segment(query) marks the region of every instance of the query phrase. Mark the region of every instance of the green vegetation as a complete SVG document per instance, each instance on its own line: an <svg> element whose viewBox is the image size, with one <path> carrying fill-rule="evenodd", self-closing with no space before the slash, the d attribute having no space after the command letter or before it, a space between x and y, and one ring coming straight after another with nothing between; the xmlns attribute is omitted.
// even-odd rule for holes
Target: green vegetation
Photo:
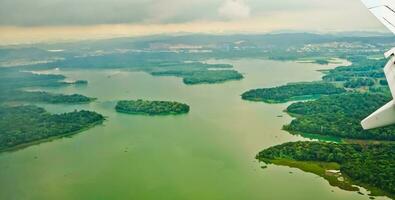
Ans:
<svg viewBox="0 0 395 200"><path fill-rule="evenodd" d="M78 80L74 82L73 83L73 84L78 85L87 85L88 83L88 81L86 80Z"/></svg>
<svg viewBox="0 0 395 200"><path fill-rule="evenodd" d="M370 130L363 130L360 124L360 121L377 109L386 103L390 101L391 97L382 94L358 93L347 93L338 95L326 96L313 101L303 102L299 102L292 104L287 108L287 112L296 117L289 125L284 126L284 129L296 133L307 133L341 137L341 138L364 139L389 140L395 140L395 126L391 126Z"/></svg>
<svg viewBox="0 0 395 200"><path fill-rule="evenodd" d="M382 70L388 60L381 57L377 59L369 59L369 53L357 52L356 48L351 50L347 48L342 49L343 44L347 46L352 43L344 43L339 46L335 44L329 45L339 50L332 49L333 56L345 59L351 62L351 66L341 66L331 70L324 71L323 83L337 85L342 92L329 94L325 96L321 95L318 99L313 101L293 103L287 108L287 112L296 118L288 125L283 128L291 133L300 134L306 136L319 135L327 137L337 137L341 141L345 139L362 139L361 143L368 144L358 144L307 142L288 143L269 148L256 155L259 160L269 163L299 168L304 171L313 173L325 178L332 185L347 190L356 191L355 183L367 188L375 195L385 195L395 198L395 155L395 144L391 141L395 141L395 125L385 127L372 130L363 130L360 124L361 120L391 100L388 85ZM284 102L292 100L306 99L313 96L304 97L304 94L318 94L319 90L311 86L311 91L286 85L274 88L252 90L243 94L243 99L276 103ZM304 53L293 53L282 56L275 56L269 58L281 60L314 60L319 64L325 64L331 53L324 50L322 46L314 50L313 49L321 45L310 45ZM311 59L318 55L322 56L323 60ZM342 174L332 173L340 168ZM351 92L345 94L345 88ZM346 140L353 143L358 140ZM376 140L370 143L365 140ZM361 91L366 93L355 93ZM344 53L339 54L340 50Z"/></svg>
<svg viewBox="0 0 395 200"><path fill-rule="evenodd" d="M61 75L49 75L35 74L28 72L21 72L16 69L10 69L6 68L4 69L0 69L0 102L14 101L31 102L59 103L88 103L96 99L77 94L68 95L62 94L56 94L45 92L32 92L24 91L24 88L31 87L59 87L69 85L69 83L64 82L65 77ZM87 84L87 81L80 80L73 83L74 84Z"/></svg>
<svg viewBox="0 0 395 200"><path fill-rule="evenodd" d="M87 84L82 82L68 83L64 82L65 77L60 75L38 75L19 71L46 69L57 67L66 68L121 68L137 71L143 71L154 75L175 76L183 78L184 84L216 83L244 78L239 72L230 69L234 66L223 64L208 64L203 62L210 59L226 59L249 58L304 61L320 64L329 64L332 58L341 58L352 62L352 66L342 66L325 72L323 82L295 84L271 88L252 90L242 94L243 99L276 103L300 99L321 98L316 101L292 104L287 111L296 117L285 129L297 133L307 133L346 138L390 140L395 140L394 126L364 132L359 124L360 120L390 100L387 84L382 69L386 61L382 56L378 57L369 55L380 55L394 43L393 37L382 36L374 37L347 37L339 35L322 35L303 33L294 34L238 35L221 36L211 35L154 36L141 38L123 38L90 42L57 44L64 52L49 52L43 49L52 49L54 44L45 45L41 44L36 48L28 48L21 46L0 49L0 66L22 66L13 68L0 68L0 100L5 101L13 100L24 101L41 101L54 103L71 102L88 102L90 98L76 95L58 95L40 92L22 92L27 87L57 87L72 84ZM257 158L271 163L301 168L306 171L315 173L326 178L331 183L345 189L354 190L350 184L327 174L327 169L340 169L343 174L351 178L353 182L377 187L394 194L394 144L360 145L300 142L286 144L271 148L260 153ZM90 124L78 118L89 119L95 115L86 111L56 115L52 115L37 107L18 107L14 108L3 108L8 115L0 114L0 140L2 144L6 133L14 130L5 143L12 146L20 141L24 144L44 138L61 135L71 129L80 130ZM118 112L137 114L177 114L189 112L189 106L175 102L119 101L116 107ZM339 94L346 92L341 86L353 91L362 87L370 94ZM39 130L37 134L29 134L33 130ZM176 48L184 45L190 48ZM222 68L214 71L210 68ZM197 49L189 49L195 45Z"/></svg>
<svg viewBox="0 0 395 200"><path fill-rule="evenodd" d="M363 56L350 56L346 58L352 62L352 66L341 66L329 71L322 79L326 81L331 81L344 82L344 87L349 88L358 88L365 87L369 89L374 89L373 85L374 86L379 87L386 87L383 81L385 77L383 70L384 65L388 61L385 59L381 59L375 60L369 59Z"/></svg>
<svg viewBox="0 0 395 200"><path fill-rule="evenodd" d="M0 68L0 92L18 89L28 87L59 87L65 84L60 81L63 81L66 77L59 75L34 74L29 72L21 72L18 69Z"/></svg>
<svg viewBox="0 0 395 200"><path fill-rule="evenodd" d="M348 191L357 191L360 189L352 185L348 179L343 180L339 179L341 174L337 173L340 169L340 165L334 162L312 161L302 161L294 160L287 158L288 159L282 158L271 159L265 159L267 164L269 163L277 165L286 166L299 169L303 171L315 174L322 177L328 181L331 186L335 186ZM263 157L258 159L264 159Z"/></svg>
<svg viewBox="0 0 395 200"><path fill-rule="evenodd" d="M17 107L1 106L2 104L9 102L40 102L57 104L62 103L69 103L73 104L80 103L88 103L96 99L77 94L68 95L62 94L56 94L45 92L33 92L25 91L25 88L32 87L59 87L69 85L69 83L64 82L65 77L61 75L53 75L35 74L28 72L23 72L19 69L9 68L0 68L0 146L0 151L16 148L56 137L60 137L79 132L96 124L100 123L104 120L103 116L94 112L82 111L60 114L50 114L43 109L35 106L15 106ZM77 81L73 84L86 84L86 81Z"/></svg>
<svg viewBox="0 0 395 200"><path fill-rule="evenodd" d="M263 101L269 103L281 103L294 100L302 100L314 98L324 95L340 94L347 91L343 88L356 89L363 87L373 92L386 93L387 85L384 79L383 67L386 61L385 59L373 60L358 56L350 56L346 58L354 63L350 66L341 66L329 71L325 71L325 75L322 82L300 83L287 84L287 85L271 88L256 89L248 91L241 95L244 100Z"/></svg>
<svg viewBox="0 0 395 200"><path fill-rule="evenodd" d="M379 84L384 86L388 86L388 81L384 79L380 80L379 79Z"/></svg>
<svg viewBox="0 0 395 200"><path fill-rule="evenodd" d="M305 83L289 84L273 88L268 88L251 90L246 92L242 94L242 99L246 100L257 101L262 101L270 103L278 103L301 99L308 99L313 97L317 97L321 95L339 94L345 92L345 90L337 87L329 83L324 83L318 82L316 83Z"/></svg>
<svg viewBox="0 0 395 200"><path fill-rule="evenodd" d="M374 60L368 59L362 56L350 56L346 58L353 64L350 66L341 66L329 71L329 73L324 76L322 80L329 81L347 81L354 80L357 78L361 78L359 80L373 79L384 78L383 68L387 61L386 59Z"/></svg>
<svg viewBox="0 0 395 200"><path fill-rule="evenodd" d="M175 70L157 71L151 72L152 75L157 76L174 76L181 77L183 78L183 82L188 85L201 84L207 83L210 84L223 82L233 80L239 80L243 78L243 75L238 72L234 70L210 70L206 69L202 70L184 69L180 70Z"/></svg>
<svg viewBox="0 0 395 200"><path fill-rule="evenodd" d="M295 61L305 63L313 63L321 65L326 65L330 64L332 59L328 57L303 57L301 58L295 58L294 57Z"/></svg>
<svg viewBox="0 0 395 200"><path fill-rule="evenodd" d="M117 112L132 114L138 114L159 115L174 115L188 113L190 109L191 108L187 105L182 103L166 101L157 101L137 100L131 100L127 101L119 101L116 106L115 108Z"/></svg>
<svg viewBox="0 0 395 200"><path fill-rule="evenodd" d="M198 61L189 61L183 60L190 56L184 55L184 57L172 55L163 55L152 52L147 55L143 54L134 55L126 54L125 55L121 54L89 57L77 58L69 59L71 60L60 61L56 65L64 68L68 68L72 66L83 66L89 68L96 68L94 69L102 68L106 69L111 68L125 68L136 71L143 71L155 76L175 76L183 78L183 83L190 85L190 84L219 83L231 80L239 80L243 78L242 74L234 70L230 70L234 66L227 64L210 64ZM78 81L71 84L85 84L84 82ZM47 66L56 66L52 63L48 63ZM36 68L40 66L32 66Z"/></svg>
<svg viewBox="0 0 395 200"><path fill-rule="evenodd" d="M22 146L26 146L33 143L49 139L56 137L60 137L73 134L103 122L104 118L103 116L97 113L84 110L61 114L51 114L47 112L42 108L34 106L18 106L14 107L4 106L0 106L0 151L8 150Z"/></svg>
<svg viewBox="0 0 395 200"><path fill-rule="evenodd" d="M370 78L355 78L357 79L352 79L347 81L344 83L344 87L349 88L353 88L368 87L373 86L375 83L374 79Z"/></svg>
<svg viewBox="0 0 395 200"><path fill-rule="evenodd" d="M0 96L0 101L12 101L33 102L41 102L57 104L62 104L60 103L67 104L71 104L88 103L95 100L95 98L92 98L77 94L68 95L60 94L55 94L41 91L37 92L18 91L20 90L16 91L10 91L2 93L5 95Z"/></svg>
<svg viewBox="0 0 395 200"><path fill-rule="evenodd" d="M314 62L314 63L323 65L327 65L331 62L329 60L325 59L316 59Z"/></svg>
<svg viewBox="0 0 395 200"><path fill-rule="evenodd" d="M334 184L342 184L338 187L347 187L347 185L356 184L366 186L378 195L383 195L377 192L381 189L385 194L395 198L395 144L369 144L365 145L355 144L342 144L318 142L293 142L272 147L262 151L257 155L257 159L266 163L283 164L293 166L291 161L307 161L306 165L300 163L292 167L297 167L303 169L311 162L335 163L339 164L341 173L350 179L351 183L344 182L342 183L336 182L334 179L324 175L328 181ZM336 164L331 167L327 165L321 165L321 168L310 168L310 170L306 170L320 175L324 172L321 170L327 168L332 169L336 169Z"/></svg>
<svg viewBox="0 0 395 200"><path fill-rule="evenodd" d="M209 70L207 71L203 71L195 72L191 74L184 77L183 82L186 84L194 84L209 83L207 84L218 83L233 80L239 80L243 78L243 75L238 72L234 70Z"/></svg>

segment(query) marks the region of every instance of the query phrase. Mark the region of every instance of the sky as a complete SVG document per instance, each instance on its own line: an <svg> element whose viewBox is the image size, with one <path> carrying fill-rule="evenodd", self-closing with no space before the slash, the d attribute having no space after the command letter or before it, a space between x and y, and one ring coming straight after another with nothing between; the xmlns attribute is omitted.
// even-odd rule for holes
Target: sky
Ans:
<svg viewBox="0 0 395 200"><path fill-rule="evenodd" d="M319 0L33 0L0 0L0 41L4 44L50 41L55 41L147 35L169 33L207 33L220 34L243 33L262 33L285 30L325 32L352 31L385 31L384 27L372 16L359 0L333 0L329 1Z"/></svg>

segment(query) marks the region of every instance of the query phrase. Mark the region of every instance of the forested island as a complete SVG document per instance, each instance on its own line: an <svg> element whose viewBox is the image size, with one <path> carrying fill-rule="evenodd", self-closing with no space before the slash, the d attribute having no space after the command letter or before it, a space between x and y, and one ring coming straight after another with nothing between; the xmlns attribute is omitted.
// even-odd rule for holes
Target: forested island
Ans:
<svg viewBox="0 0 395 200"><path fill-rule="evenodd" d="M199 84L206 83L208 84L219 83L232 80L238 80L243 79L243 75L238 72L234 70L207 70L209 71L205 71L193 73L191 75L184 77L183 82L186 84Z"/></svg>
<svg viewBox="0 0 395 200"><path fill-rule="evenodd" d="M323 177L329 181L331 185L338 186L343 189L352 190L358 190L358 188L351 186L355 184L366 187L371 191L373 195L386 195L395 198L395 144L391 143L373 144L341 144L322 142L291 142L272 147L262 151L255 157L262 162L296 167L308 172L314 173ZM326 170L340 170L343 179L345 175L345 181L339 181L337 175L331 173Z"/></svg>
<svg viewBox="0 0 395 200"><path fill-rule="evenodd" d="M0 151L5 151L25 146L50 139L75 134L103 122L104 117L96 112L86 111L83 110L60 114L52 114L37 106L30 105L28 106L17 106L13 107L9 106L0 106Z"/></svg>
<svg viewBox="0 0 395 200"><path fill-rule="evenodd" d="M118 102L115 108L117 112L125 113L130 114L137 114L158 115L173 115L184 114L189 112L190 108L187 104L179 103L180 102L164 101L152 101L144 100L138 99L140 100L130 100L118 101Z"/></svg>
<svg viewBox="0 0 395 200"><path fill-rule="evenodd" d="M345 92L345 89L337 87L330 83L316 82L311 83L299 83L289 84L282 86L272 88L254 89L246 92L241 95L243 100L257 101L261 101L269 103L280 103L289 101L294 100L307 99L317 97L324 95L337 94Z"/></svg>
<svg viewBox="0 0 395 200"><path fill-rule="evenodd" d="M16 90L17 91L9 91L1 93L3 94L0 98L0 102L3 101L11 101L32 102L40 102L56 104L76 104L89 103L95 100L96 98L87 97L83 95L77 94L65 95L67 94L58 94L50 93L42 91L33 92Z"/></svg>
<svg viewBox="0 0 395 200"><path fill-rule="evenodd" d="M181 77L183 78L183 82L188 85L200 84L204 84L205 83L210 84L219 83L232 80L238 80L243 79L243 75L238 72L234 70L200 70L196 71L192 70L171 70L167 71L154 72L150 73L153 75L160 76L158 75L165 76L163 75L170 76L176 76Z"/></svg>
<svg viewBox="0 0 395 200"><path fill-rule="evenodd" d="M72 84L77 85L87 85L88 83L88 81L86 80L79 80L72 82Z"/></svg>

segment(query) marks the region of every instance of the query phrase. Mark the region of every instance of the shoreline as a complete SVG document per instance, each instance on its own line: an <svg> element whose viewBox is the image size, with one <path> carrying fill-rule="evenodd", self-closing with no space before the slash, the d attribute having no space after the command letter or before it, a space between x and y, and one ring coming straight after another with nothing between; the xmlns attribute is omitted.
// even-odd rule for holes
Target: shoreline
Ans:
<svg viewBox="0 0 395 200"><path fill-rule="evenodd" d="M189 113L189 110L188 112L178 113L171 113L155 114L151 114L143 112L133 112L123 111L115 109L116 111L116 112L124 114L133 115L151 116L172 116L185 115Z"/></svg>
<svg viewBox="0 0 395 200"><path fill-rule="evenodd" d="M31 146L38 145L42 143L49 142L59 139L71 136L86 131L99 125L102 125L105 120L105 119L98 121L91 124L79 130L63 134L55 136L47 137L49 138L44 138L37 140L24 143L11 147L0 150L0 154L9 152L13 152L27 148Z"/></svg>
<svg viewBox="0 0 395 200"><path fill-rule="evenodd" d="M366 195L371 198L378 196L383 196L395 199L395 195L382 190L378 188L365 183L361 183L352 179L343 173L337 174L327 173L334 169L329 168L330 164L316 161L298 161L290 159L285 159L265 160L260 160L257 158L260 162L264 162L267 164L262 168L266 168L268 164L271 164L279 166L285 166L298 169L308 173L312 173L326 180L332 186L337 187L343 190L354 192L357 192L362 195ZM299 135L304 138L312 140L325 141L348 144L369 144L390 143L394 143L395 141L366 140L360 139L346 138L337 136L325 135L288 130L286 128L292 121L287 124L284 124L282 129L292 135ZM315 98L304 99L299 97L292 97L285 101L279 101L281 102L274 101L252 100L244 99L244 100L257 102L257 101L269 104L287 103L292 102L292 99L296 99L294 102L307 101L317 99ZM334 69L343 65L348 66L352 65L351 61L346 60L346 62L340 62L332 68ZM324 70L316 70L322 74L320 81L323 81L323 76L331 69L326 69ZM299 115L290 113L285 108L284 112L293 119ZM361 193L360 188L366 189L367 193ZM341 165L337 163L338 167L336 170L341 170ZM341 180L337 179L341 177Z"/></svg>
<svg viewBox="0 0 395 200"><path fill-rule="evenodd" d="M361 183L350 178L348 175L341 172L341 165L337 163L326 162L314 161L299 161L288 159L273 159L275 160L268 159L266 165L273 164L273 165L282 166L288 167L301 170L301 171L314 174L326 180L331 186L340 188L340 189L352 192L357 192L362 195L366 195L370 197L383 197L383 196L394 199L395 195L382 190L376 187L363 183ZM364 188L368 193L361 193L360 188ZM333 170L339 170L339 173L335 173L331 172ZM265 162L266 161L257 159L261 162Z"/></svg>

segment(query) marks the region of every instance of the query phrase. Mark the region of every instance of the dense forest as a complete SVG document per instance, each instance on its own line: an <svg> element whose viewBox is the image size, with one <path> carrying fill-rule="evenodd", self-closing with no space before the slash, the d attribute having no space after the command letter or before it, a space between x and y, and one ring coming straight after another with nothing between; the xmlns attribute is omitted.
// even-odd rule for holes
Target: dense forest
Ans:
<svg viewBox="0 0 395 200"><path fill-rule="evenodd" d="M384 59L377 60L373 59L369 59L365 56L349 56L345 58L351 62L352 62L351 66L340 66L333 69L328 72L323 78L323 80L328 81L351 81L356 79L363 80L369 79L369 80L373 79L384 78L385 76L383 72L383 68L388 60Z"/></svg>
<svg viewBox="0 0 395 200"><path fill-rule="evenodd" d="M63 101L80 102L91 98L75 95L55 95L47 93L33 93L21 92L24 87L56 87L66 85L65 77L61 75L40 75L19 71L24 70L50 69L55 67L68 68L125 68L131 70L140 70L156 75L177 76L183 78L184 84L214 83L244 78L238 71L230 70L233 66L225 64L209 64L202 62L208 59L216 59L257 58L262 59L311 61L320 64L328 64L331 58L337 57L352 61L352 66L342 66L326 72L323 78L326 83L303 83L248 91L242 95L243 99L256 101L279 102L328 95L315 101L293 104L286 109L296 117L286 129L292 132L302 132L353 138L395 140L394 126L364 132L359 124L360 120L391 99L383 94L340 94L346 90L334 86L340 85L351 88L369 87L369 92L385 93L387 86L382 69L387 59L374 60L366 57L372 54L382 54L385 48L392 47L393 36L367 37L349 37L330 35L320 35L304 33L292 33L294 34L241 35L217 36L213 35L167 36L157 36L138 38L122 38L90 43L89 41L72 44L56 44L66 51L55 53L44 49L54 49L52 45L34 48L19 47L0 50L0 66L9 66L26 59L32 64L16 69L0 67L0 98L12 98L5 95L11 92L20 92L15 98L20 100L58 103ZM390 144L370 145L365 146L343 144L298 142L289 143L264 150L256 157L261 160L290 159L306 161L338 162L341 166L341 171L355 181L375 186L393 194L395 186L394 181L394 146ZM83 111L54 115L47 113L44 109L33 106L21 106L19 107L1 107L0 112L0 149L55 136L59 136L83 129L104 119L101 115L87 111ZM189 106L175 102L151 101L136 100L138 101L119 101L115 109L119 112L146 114L176 114L189 112ZM200 46L195 52L185 49L174 50L169 47L180 44ZM222 68L222 70L211 70L211 68Z"/></svg>
<svg viewBox="0 0 395 200"><path fill-rule="evenodd" d="M22 91L16 90L18 91L11 91L3 92L1 97L0 95L0 102L3 101L12 101L33 102L40 102L57 104L60 103L66 104L73 103L71 104L84 103L88 103L96 99L88 97L78 94L67 95L63 94L56 94L45 92L40 91L36 92L32 92Z"/></svg>
<svg viewBox="0 0 395 200"><path fill-rule="evenodd" d="M395 126L387 126L387 127L370 130L363 130L360 124L361 120L383 105L390 101L391 97L382 94L360 93L349 93L343 94L322 97L314 101L303 102L299 102L292 104L287 108L287 112L296 117L289 125L284 126L284 129L296 133L306 133L336 136L344 138L365 139L388 140L395 140Z"/></svg>
<svg viewBox="0 0 395 200"><path fill-rule="evenodd" d="M72 84L79 85L87 85L88 83L88 81L86 80L79 80L72 82Z"/></svg>
<svg viewBox="0 0 395 200"><path fill-rule="evenodd" d="M285 160L308 161L335 162L339 164L341 173L347 175L354 183L373 186L395 196L395 144L369 144L365 145L355 144L342 144L319 142L294 142L292 143L287 143L272 147L262 151L257 155L257 159L266 163L270 163L276 160L287 159Z"/></svg>
<svg viewBox="0 0 395 200"><path fill-rule="evenodd" d="M24 145L38 141L54 137L59 137L71 134L76 133L92 126L100 123L104 120L103 116L97 113L89 111L76 111L68 113L58 114L51 114L47 112L42 108L31 105L29 106L18 106L14 107L6 106L0 106L0 151L10 149L19 145Z"/></svg>
<svg viewBox="0 0 395 200"><path fill-rule="evenodd" d="M262 101L270 103L277 103L286 102L292 100L301 99L305 99L322 95L338 94L346 91L342 88L339 88L330 83L314 82L312 83L301 83L289 84L282 86L272 88L256 89L248 91L242 94L242 99L246 100L257 101Z"/></svg>
<svg viewBox="0 0 395 200"><path fill-rule="evenodd" d="M361 56L352 55L344 57L353 63L349 66L339 66L334 69L326 71L322 82L298 83L294 83L271 88L255 89L246 92L242 94L242 98L246 100L259 101L263 101L269 103L281 103L293 100L299 100L308 99L312 97L317 97L323 95L339 94L345 92L345 88L351 89L366 88L374 92L384 92L388 87L386 81L384 79L383 67L385 64L386 60L384 59L375 60L366 58L366 56Z"/></svg>
<svg viewBox="0 0 395 200"><path fill-rule="evenodd" d="M374 79L370 78L355 78L357 79L352 79L347 81L344 83L344 87L348 88L352 88L369 87L375 85L375 83Z"/></svg>
<svg viewBox="0 0 395 200"><path fill-rule="evenodd" d="M287 143L264 150L257 155L258 159L266 162L300 168L305 171L316 173L328 180L331 185L337 185L344 189L355 189L352 185L346 186L350 183L339 183L337 177L329 177L324 167L340 165L340 171L355 183L364 186L379 188L388 196L395 198L395 145L382 140L395 140L395 125L369 130L363 130L360 124L361 120L391 100L388 86L383 70L387 59L369 59L368 55L360 54L346 54L340 57L351 62L351 66L340 66L331 70L324 71L323 83L333 84L342 88L343 92L335 93L321 97L314 101L300 102L293 103L287 108L287 112L296 118L289 125L285 125L283 129L296 134L317 134L342 138L373 140L380 140L384 141L366 145L341 143L302 142ZM254 100L277 103L297 99L307 89L303 87L292 87L286 86L256 90L252 90L244 94L243 99ZM312 87L312 93L320 91ZM288 57L284 60L298 58ZM360 90L366 93L355 93ZM297 163L297 161L304 161L304 163ZM345 89L350 92L345 94ZM353 143L353 140L346 140Z"/></svg>
<svg viewBox="0 0 395 200"><path fill-rule="evenodd" d="M187 105L182 103L167 101L152 101L142 100L141 99L137 100L119 101L118 102L115 108L117 112L132 114L138 114L159 115L171 115L188 113L190 109L191 108Z"/></svg>
<svg viewBox="0 0 395 200"><path fill-rule="evenodd" d="M184 77L183 82L186 84L196 84L209 83L207 84L218 83L233 80L239 80L243 78L243 75L238 72L234 70L206 70L208 71L203 71L195 72L190 75Z"/></svg>
<svg viewBox="0 0 395 200"><path fill-rule="evenodd" d="M174 76L181 77L183 78L183 82L188 85L199 84L207 83L210 84L223 82L233 80L239 80L243 78L243 75L238 72L234 70L197 70L186 69L182 70L175 70L159 71L151 72L152 75L159 76Z"/></svg>

